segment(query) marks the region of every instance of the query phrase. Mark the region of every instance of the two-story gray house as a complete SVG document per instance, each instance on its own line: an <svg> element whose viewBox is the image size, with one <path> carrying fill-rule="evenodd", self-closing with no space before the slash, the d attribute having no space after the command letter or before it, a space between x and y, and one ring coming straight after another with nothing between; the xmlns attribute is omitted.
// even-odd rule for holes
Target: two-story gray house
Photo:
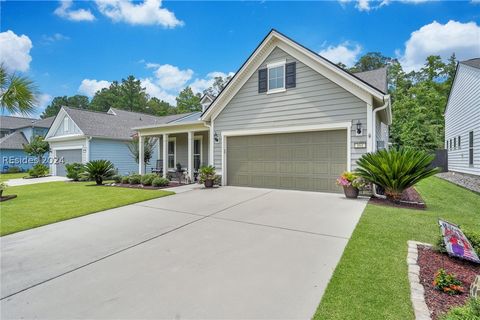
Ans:
<svg viewBox="0 0 480 320"><path fill-rule="evenodd" d="M272 30L239 69L231 80L213 101L206 103L203 112L165 124L159 124L135 127L141 140L147 137L157 137L161 140L160 155L164 168L169 168L179 161L192 177L200 164L210 164L216 167L225 185L336 192L341 191L334 183L343 170L354 170L356 161L362 154L386 147L388 143L388 126L391 122L390 97L387 93L387 77L385 68L356 74L350 73L277 31ZM145 172L145 168L139 164L139 173Z"/></svg>

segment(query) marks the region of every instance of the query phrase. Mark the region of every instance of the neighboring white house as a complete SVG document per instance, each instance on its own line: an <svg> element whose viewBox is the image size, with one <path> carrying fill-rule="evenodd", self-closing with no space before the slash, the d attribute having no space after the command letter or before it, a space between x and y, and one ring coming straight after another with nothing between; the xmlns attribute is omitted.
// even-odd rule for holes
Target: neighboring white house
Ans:
<svg viewBox="0 0 480 320"><path fill-rule="evenodd" d="M470 174L480 175L480 58L475 58L458 63L456 72L447 104L445 112L445 147L448 152L448 170Z"/></svg>
<svg viewBox="0 0 480 320"><path fill-rule="evenodd" d="M165 168L169 168L180 158L187 163L188 173L193 176L200 163L207 163L215 166L222 179L222 185L228 185L333 192L341 191L334 181L343 171L354 169L357 161L363 154L388 146L388 126L391 122L390 97L387 93L387 68L352 74L273 29L259 45L216 98L205 97L201 100L204 107L203 113L165 124L134 127L142 140L146 137L158 137L162 141L160 158ZM142 174L146 170L140 165L139 170Z"/></svg>
<svg viewBox="0 0 480 320"><path fill-rule="evenodd" d="M111 108L105 113L72 108L62 107L52 124L46 136L51 148L51 158L64 160L56 164L52 164L50 168L52 175L66 176L65 163L85 163L91 160L98 160L102 159L109 160L113 163L119 174L124 175L138 171L138 165L128 147L135 133L131 128L140 125L149 125L165 123L185 117L191 114L181 114L161 117ZM158 155L158 141L154 149L154 156L149 166L155 166Z"/></svg>

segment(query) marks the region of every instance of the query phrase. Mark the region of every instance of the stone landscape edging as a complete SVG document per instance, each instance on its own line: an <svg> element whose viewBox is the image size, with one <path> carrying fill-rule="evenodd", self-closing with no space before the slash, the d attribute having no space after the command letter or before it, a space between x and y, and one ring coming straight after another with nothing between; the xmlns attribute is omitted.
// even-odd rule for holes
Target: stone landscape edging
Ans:
<svg viewBox="0 0 480 320"><path fill-rule="evenodd" d="M410 295L413 308L416 320L431 320L431 315L430 311L427 306L425 300L425 291L423 286L420 282L420 268L417 262L418 258L418 245L432 247L431 244L424 243L410 240L411 241L407 241L408 245L407 263L408 267L408 277L410 285Z"/></svg>

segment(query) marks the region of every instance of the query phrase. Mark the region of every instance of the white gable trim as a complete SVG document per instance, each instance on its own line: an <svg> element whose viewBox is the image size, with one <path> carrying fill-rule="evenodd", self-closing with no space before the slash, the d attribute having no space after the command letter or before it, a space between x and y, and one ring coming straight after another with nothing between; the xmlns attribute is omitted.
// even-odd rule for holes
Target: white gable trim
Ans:
<svg viewBox="0 0 480 320"><path fill-rule="evenodd" d="M383 101L385 96L379 91L371 87L347 72L346 72L311 52L305 48L275 31L272 31L253 53L240 69L235 77L228 83L226 87L214 101L202 116L201 120L215 119L247 81L259 68L270 53L277 47L296 59L302 62L327 78L353 94L368 104L373 104L373 98Z"/></svg>
<svg viewBox="0 0 480 320"><path fill-rule="evenodd" d="M75 134L75 136L83 136L84 134L82 130L68 114L66 110L62 107L57 115L54 120L54 121L51 126L45 137L45 140L52 138L53 138L55 133L58 129L62 123L65 116L67 116L80 131L80 133L79 134Z"/></svg>

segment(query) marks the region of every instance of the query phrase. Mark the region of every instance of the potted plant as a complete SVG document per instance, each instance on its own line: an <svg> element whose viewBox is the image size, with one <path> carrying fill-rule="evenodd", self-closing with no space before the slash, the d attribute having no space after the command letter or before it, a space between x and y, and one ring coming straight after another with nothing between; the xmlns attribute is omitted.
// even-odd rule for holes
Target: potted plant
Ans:
<svg viewBox="0 0 480 320"><path fill-rule="evenodd" d="M351 198L353 199L357 198L359 193L359 189L363 187L365 183L363 182L364 181L352 172L345 171L342 174L337 180L337 184L343 187L344 193L347 198Z"/></svg>
<svg viewBox="0 0 480 320"><path fill-rule="evenodd" d="M199 173L199 182L204 184L206 188L210 188L213 187L216 174L215 167L211 166L204 166L200 168Z"/></svg>

